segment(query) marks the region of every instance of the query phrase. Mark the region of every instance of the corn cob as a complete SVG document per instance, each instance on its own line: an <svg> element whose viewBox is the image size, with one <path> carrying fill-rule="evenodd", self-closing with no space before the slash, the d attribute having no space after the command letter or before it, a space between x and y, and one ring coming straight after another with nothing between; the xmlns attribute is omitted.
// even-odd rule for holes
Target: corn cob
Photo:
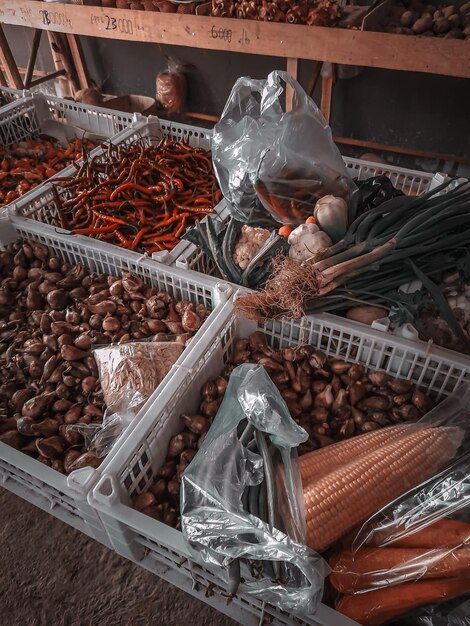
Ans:
<svg viewBox="0 0 470 626"><path fill-rule="evenodd" d="M392 426L358 436L351 439L339 442L311 452L300 457L299 462L299 467L302 481L305 486L312 479L317 479L334 470L358 458L363 455L386 445L399 438L410 430L411 424L400 425Z"/></svg>
<svg viewBox="0 0 470 626"><path fill-rule="evenodd" d="M372 514L378 511L386 504L429 478L442 468L454 455L462 439L461 428L442 427L416 429L399 439L337 469L317 480L311 481L304 490L307 533L307 545L320 552L328 547L357 524L364 521Z"/></svg>

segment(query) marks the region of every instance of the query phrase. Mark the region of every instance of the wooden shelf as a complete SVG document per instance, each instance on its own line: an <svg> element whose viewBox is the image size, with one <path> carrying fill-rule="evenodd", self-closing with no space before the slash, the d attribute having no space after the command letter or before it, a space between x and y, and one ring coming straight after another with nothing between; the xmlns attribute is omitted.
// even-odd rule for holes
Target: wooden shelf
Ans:
<svg viewBox="0 0 470 626"><path fill-rule="evenodd" d="M44 3L32 0L0 0L0 23L25 26L58 32L122 40L138 41L288 58L297 58L360 66L440 74L457 77L470 78L470 41L450 40L308 26L278 24L243 20L80 6L60 3Z"/></svg>

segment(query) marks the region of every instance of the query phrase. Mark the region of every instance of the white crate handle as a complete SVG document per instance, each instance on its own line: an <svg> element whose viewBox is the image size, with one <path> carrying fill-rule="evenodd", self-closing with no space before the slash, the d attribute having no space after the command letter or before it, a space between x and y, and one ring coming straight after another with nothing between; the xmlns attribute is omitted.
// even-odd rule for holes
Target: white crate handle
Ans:
<svg viewBox="0 0 470 626"><path fill-rule="evenodd" d="M115 477L111 475L103 475L98 481L93 493L93 498L97 501L106 506L109 506L113 503L119 501L119 486Z"/></svg>

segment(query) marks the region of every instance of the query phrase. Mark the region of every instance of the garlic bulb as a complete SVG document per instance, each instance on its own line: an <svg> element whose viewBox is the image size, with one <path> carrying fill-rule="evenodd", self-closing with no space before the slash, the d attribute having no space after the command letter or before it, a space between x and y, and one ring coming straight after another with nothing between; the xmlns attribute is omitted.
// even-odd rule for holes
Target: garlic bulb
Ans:
<svg viewBox="0 0 470 626"><path fill-rule="evenodd" d="M348 226L348 206L346 202L343 198L331 195L327 195L318 200L315 206L314 215L318 222L322 230L326 232L334 243L338 242L346 233Z"/></svg>
<svg viewBox="0 0 470 626"><path fill-rule="evenodd" d="M316 224L302 224L292 231L288 239L288 244L290 245L289 254L290 258L298 262L302 262L321 250L332 245L332 241L326 233L320 230Z"/></svg>

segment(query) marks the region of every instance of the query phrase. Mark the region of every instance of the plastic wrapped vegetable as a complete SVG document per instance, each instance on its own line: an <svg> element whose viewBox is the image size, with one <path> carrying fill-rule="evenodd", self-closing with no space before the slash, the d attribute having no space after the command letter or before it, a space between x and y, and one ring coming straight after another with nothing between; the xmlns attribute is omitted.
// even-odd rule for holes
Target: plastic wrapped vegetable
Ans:
<svg viewBox="0 0 470 626"><path fill-rule="evenodd" d="M447 602L432 605L418 609L405 618L400 619L400 626L468 626L470 613L470 595Z"/></svg>
<svg viewBox="0 0 470 626"><path fill-rule="evenodd" d="M85 447L99 458L106 456L123 431L136 417L139 411L167 374L184 350L184 345L178 341L178 336L167 335L159 341L136 341L119 344L111 344L94 350L94 354L99 370L100 381L107 408L101 424L87 424L79 423L68 426L67 430L79 432L83 436Z"/></svg>
<svg viewBox="0 0 470 626"><path fill-rule="evenodd" d="M226 225L212 217L206 219L196 223L194 227L187 230L182 239L188 240L202 248L207 256L213 261L221 277L231 282L254 289L261 288L264 284L271 272L271 262L276 253L280 251L287 251L288 247L286 241L274 231L270 233L255 222L250 227L231 217Z"/></svg>
<svg viewBox="0 0 470 626"><path fill-rule="evenodd" d="M183 475L181 494L182 529L185 539L196 558L215 568L220 577L220 567L227 568L229 594L235 594L238 588L284 610L301 613L312 613L321 599L324 578L328 571L325 560L302 544L305 532L300 480L295 463L297 446L308 437L307 433L293 421L282 397L262 366L246 364L238 367L232 373L222 404L201 448ZM273 469L276 459L282 460L282 472L289 488L281 490L275 478L281 471ZM290 536L283 531L287 527L291 529ZM252 575L255 569L259 572L256 578Z"/></svg>
<svg viewBox="0 0 470 626"><path fill-rule="evenodd" d="M184 111L186 102L187 86L185 74L183 72L184 66L169 58L168 61L168 68L158 73L156 79L156 99L162 109L168 113L181 113Z"/></svg>
<svg viewBox="0 0 470 626"><path fill-rule="evenodd" d="M318 199L329 194L343 198L348 202L356 187L349 176L340 154L332 139L331 130L317 107L297 82L285 72L275 70L264 80L255 80L245 77L239 79L233 88L219 122L214 129L212 154L214 167L222 192L230 204L229 209L234 217L247 224L265 214L264 209L279 222L298 226L311 214ZM285 84L289 84L295 93L292 111L284 111Z"/></svg>
<svg viewBox="0 0 470 626"><path fill-rule="evenodd" d="M331 546L359 524L410 489L429 479L445 468L462 450L462 445L469 430L459 399L462 393L464 402L468 401L469 389L465 395L460 389L457 395L448 398L428 413L417 423L395 425L326 447L303 456L300 461L305 503L307 531L307 545L316 550L323 551ZM377 396L371 399L378 411L380 404L388 402L385 398Z"/></svg>
<svg viewBox="0 0 470 626"><path fill-rule="evenodd" d="M330 559L331 572L330 581L335 589L342 594L337 603L337 609L365 626L378 626L424 605L437 604L470 593L470 455L467 441L462 437L461 454L451 464L437 472L429 479L387 504L342 542L342 546ZM458 428L468 435L468 420L470 414L466 408L470 394L468 389L462 393L462 402L453 398L439 406L413 428L431 427L433 431L441 431Z"/></svg>
<svg viewBox="0 0 470 626"><path fill-rule="evenodd" d="M109 410L116 412L127 412L130 408L135 413L144 404L166 375L184 350L184 344L174 341L144 341L109 345L94 350L95 359L98 365L100 380L106 404Z"/></svg>

